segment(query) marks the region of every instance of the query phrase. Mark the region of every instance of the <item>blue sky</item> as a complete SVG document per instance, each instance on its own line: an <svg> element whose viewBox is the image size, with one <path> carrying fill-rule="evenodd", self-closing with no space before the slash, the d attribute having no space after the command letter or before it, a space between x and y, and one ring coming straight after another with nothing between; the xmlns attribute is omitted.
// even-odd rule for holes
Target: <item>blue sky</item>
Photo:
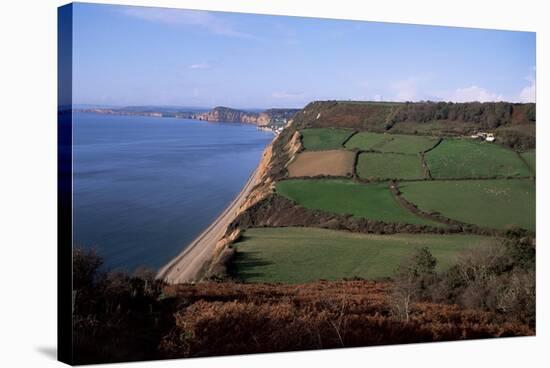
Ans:
<svg viewBox="0 0 550 368"><path fill-rule="evenodd" d="M313 100L383 100L400 101L437 100L463 102L504 100L509 101L535 102L535 33L336 20L139 7L86 4L76 4L74 13L73 102L79 104L127 105L168 105L210 107L221 105L243 108L301 107Z"/></svg>

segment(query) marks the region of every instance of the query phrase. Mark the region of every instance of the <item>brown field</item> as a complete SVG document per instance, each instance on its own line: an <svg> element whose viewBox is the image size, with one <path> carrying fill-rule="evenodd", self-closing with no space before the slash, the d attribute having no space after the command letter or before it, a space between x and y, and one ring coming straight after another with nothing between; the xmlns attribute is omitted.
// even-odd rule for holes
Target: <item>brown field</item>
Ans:
<svg viewBox="0 0 550 368"><path fill-rule="evenodd" d="M298 154L288 167L289 177L304 177L327 176L351 176L353 173L353 168L356 153L344 150L329 150L325 151L308 151Z"/></svg>

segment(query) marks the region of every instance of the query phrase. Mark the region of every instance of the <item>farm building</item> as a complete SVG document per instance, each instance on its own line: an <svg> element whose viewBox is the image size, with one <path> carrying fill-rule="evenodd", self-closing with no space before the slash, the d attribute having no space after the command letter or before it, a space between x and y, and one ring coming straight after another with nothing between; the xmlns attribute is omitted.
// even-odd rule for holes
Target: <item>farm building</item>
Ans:
<svg viewBox="0 0 550 368"><path fill-rule="evenodd" d="M470 136L473 139L481 139L489 142L493 142L495 139L495 137L493 133L479 132L477 132Z"/></svg>

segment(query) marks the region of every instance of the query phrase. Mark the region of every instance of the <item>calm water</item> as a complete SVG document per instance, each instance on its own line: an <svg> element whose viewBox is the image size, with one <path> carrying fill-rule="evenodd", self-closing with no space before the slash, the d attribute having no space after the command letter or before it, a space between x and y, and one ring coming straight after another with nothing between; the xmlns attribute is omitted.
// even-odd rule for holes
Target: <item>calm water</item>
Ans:
<svg viewBox="0 0 550 368"><path fill-rule="evenodd" d="M196 120L75 113L74 124L74 243L95 248L106 258L107 266L132 270L141 265L158 269L176 255L220 214L237 194L257 165L263 150L273 137L271 133L257 130L253 125L201 122Z"/></svg>

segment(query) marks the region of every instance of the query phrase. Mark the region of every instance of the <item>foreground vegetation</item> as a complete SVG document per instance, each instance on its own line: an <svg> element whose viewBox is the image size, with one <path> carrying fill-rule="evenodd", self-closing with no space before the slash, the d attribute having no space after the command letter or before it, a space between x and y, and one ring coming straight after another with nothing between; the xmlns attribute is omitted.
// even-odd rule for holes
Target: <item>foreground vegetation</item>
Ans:
<svg viewBox="0 0 550 368"><path fill-rule="evenodd" d="M281 181L276 184L276 189L279 194L293 201L306 208L313 209L318 209L326 211L388 222L417 224L422 225L443 226L437 222L424 219L416 216L398 204L390 192L387 183L379 183L361 184L348 180L325 179L325 180L294 179Z"/></svg>
<svg viewBox="0 0 550 368"><path fill-rule="evenodd" d="M536 195L535 184L531 179L516 179L512 180L475 180L408 182L400 184L400 189L406 199L415 204L421 209L428 212L436 211L447 217L467 223L497 229L509 229L515 227L520 227L528 230L535 231L536 224L535 217Z"/></svg>
<svg viewBox="0 0 550 368"><path fill-rule="evenodd" d="M394 275L390 300L396 314L406 321L410 318L412 301L423 301L452 303L463 307L497 312L511 320L528 325L534 329L536 321L535 276L535 262L536 256L534 239L522 231L510 231L502 243L486 247L474 248L460 254L452 266L442 273L435 272L438 259L426 248L419 249L399 266Z"/></svg>
<svg viewBox="0 0 550 368"><path fill-rule="evenodd" d="M437 271L445 271L460 251L475 248L479 249L497 243L496 239L489 237L468 235L400 234L386 235L362 234L313 228L258 228L246 230L242 239L234 245L237 252L232 264L234 274L237 279L247 282L268 282L301 283L321 280L338 280L357 277L368 279L376 279L391 276L400 263L420 247L427 247L439 260Z"/></svg>

